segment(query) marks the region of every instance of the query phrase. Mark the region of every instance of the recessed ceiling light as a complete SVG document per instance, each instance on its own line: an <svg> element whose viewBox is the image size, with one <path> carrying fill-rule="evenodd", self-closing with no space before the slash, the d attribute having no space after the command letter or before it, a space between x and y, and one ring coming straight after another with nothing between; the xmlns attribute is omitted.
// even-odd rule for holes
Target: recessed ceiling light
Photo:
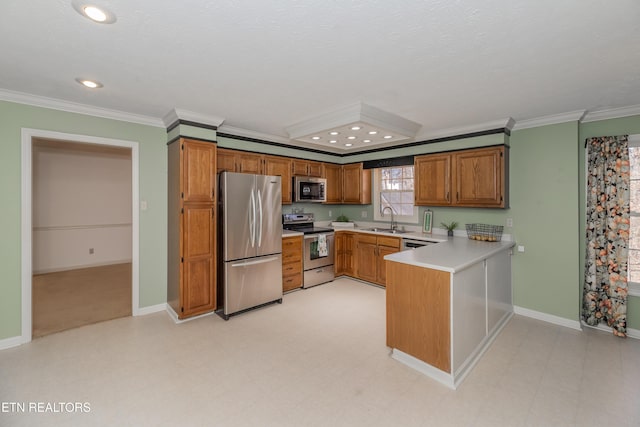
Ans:
<svg viewBox="0 0 640 427"><path fill-rule="evenodd" d="M99 82L87 79L79 78L74 79L80 84L88 88L95 89L104 87L103 86L103 84Z"/></svg>
<svg viewBox="0 0 640 427"><path fill-rule="evenodd" d="M359 126L355 126L351 127L351 129L352 130L356 131L361 129L361 127Z"/></svg>
<svg viewBox="0 0 640 427"><path fill-rule="evenodd" d="M103 7L97 5L89 1L81 0L74 0L72 4L75 10L83 16L97 23L108 24L115 23L117 19L115 15L111 12Z"/></svg>
<svg viewBox="0 0 640 427"><path fill-rule="evenodd" d="M354 136L350 136L348 137L347 138L347 139L352 140L356 139L356 137Z"/></svg>
<svg viewBox="0 0 640 427"><path fill-rule="evenodd" d="M384 139L390 139L393 137L391 135L388 135L384 136Z"/></svg>
<svg viewBox="0 0 640 427"><path fill-rule="evenodd" d="M331 140L329 142L333 144L338 142L336 141L338 140Z"/></svg>
<svg viewBox="0 0 640 427"><path fill-rule="evenodd" d="M319 136L315 136L311 138L314 140L318 140L321 138Z"/></svg>
<svg viewBox="0 0 640 427"><path fill-rule="evenodd" d="M345 145L346 147L350 147L354 144L348 143L346 143Z"/></svg>
<svg viewBox="0 0 640 427"><path fill-rule="evenodd" d="M364 139L366 140L363 140L363 142L368 143L372 141L368 139Z"/></svg>
<svg viewBox="0 0 640 427"><path fill-rule="evenodd" d="M334 135L334 136L339 134L340 133L336 131L332 131L331 133L330 131L330 135Z"/></svg>
<svg viewBox="0 0 640 427"><path fill-rule="evenodd" d="M373 135L377 134L377 131L369 131L368 134Z"/></svg>

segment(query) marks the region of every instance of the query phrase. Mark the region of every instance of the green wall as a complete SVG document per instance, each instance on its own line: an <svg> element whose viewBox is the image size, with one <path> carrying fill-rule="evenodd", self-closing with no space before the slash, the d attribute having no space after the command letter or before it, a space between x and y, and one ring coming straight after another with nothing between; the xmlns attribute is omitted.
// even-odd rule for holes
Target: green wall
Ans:
<svg viewBox="0 0 640 427"><path fill-rule="evenodd" d="M525 247L525 253L516 252L513 258L513 296L515 305L573 320L579 320L578 230L578 122L570 122L561 124L514 131L511 136L510 192L513 222L513 235L518 244Z"/></svg>
<svg viewBox="0 0 640 427"><path fill-rule="evenodd" d="M0 328L0 340L21 335L21 128L28 128L133 141L139 142L140 176L139 183L140 199L148 201L148 210L140 212L140 306L145 307L166 302L166 255L167 158L166 149L166 132L165 128L148 126L8 102L0 101L0 145L2 152L0 159L0 168L2 175L0 182L0 192L3 202L0 206L0 223L4 225L0 242Z"/></svg>

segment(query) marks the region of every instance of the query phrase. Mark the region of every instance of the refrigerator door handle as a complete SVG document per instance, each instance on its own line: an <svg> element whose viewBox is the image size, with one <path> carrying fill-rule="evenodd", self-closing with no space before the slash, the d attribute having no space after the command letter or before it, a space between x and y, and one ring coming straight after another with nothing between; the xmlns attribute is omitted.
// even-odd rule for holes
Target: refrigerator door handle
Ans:
<svg viewBox="0 0 640 427"><path fill-rule="evenodd" d="M255 196L252 188L250 196L251 208L249 213L250 215L250 223L249 225L250 229L251 247L255 247L256 219L256 205Z"/></svg>
<svg viewBox="0 0 640 427"><path fill-rule="evenodd" d="M251 261L247 261L238 263L235 263L231 264L231 267L241 267L253 265L266 263L278 260L278 257L270 257L268 258L255 260Z"/></svg>
<svg viewBox="0 0 640 427"><path fill-rule="evenodd" d="M257 247L261 247L262 234L263 218L263 210L261 193L259 189L258 190L258 204L259 220L258 222L259 226L258 237L258 242Z"/></svg>

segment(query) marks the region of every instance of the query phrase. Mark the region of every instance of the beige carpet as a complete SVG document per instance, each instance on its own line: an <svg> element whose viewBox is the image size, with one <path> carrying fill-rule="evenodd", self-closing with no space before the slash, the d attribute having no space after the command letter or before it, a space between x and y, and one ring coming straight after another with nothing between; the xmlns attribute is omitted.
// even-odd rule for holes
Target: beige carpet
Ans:
<svg viewBox="0 0 640 427"><path fill-rule="evenodd" d="M85 325L121 317L131 316L132 312L131 301L131 263L111 265L36 275L33 276L32 310L33 338L40 337L57 332Z"/></svg>

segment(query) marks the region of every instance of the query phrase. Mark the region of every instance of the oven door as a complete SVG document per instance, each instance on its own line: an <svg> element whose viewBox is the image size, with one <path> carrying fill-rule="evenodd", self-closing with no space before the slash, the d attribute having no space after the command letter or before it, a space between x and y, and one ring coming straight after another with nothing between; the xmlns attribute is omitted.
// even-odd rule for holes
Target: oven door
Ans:
<svg viewBox="0 0 640 427"><path fill-rule="evenodd" d="M335 264L334 263L334 233L321 233L319 234L308 234L304 236L304 259L303 268L306 270ZM325 241L323 244L321 236L324 236Z"/></svg>

